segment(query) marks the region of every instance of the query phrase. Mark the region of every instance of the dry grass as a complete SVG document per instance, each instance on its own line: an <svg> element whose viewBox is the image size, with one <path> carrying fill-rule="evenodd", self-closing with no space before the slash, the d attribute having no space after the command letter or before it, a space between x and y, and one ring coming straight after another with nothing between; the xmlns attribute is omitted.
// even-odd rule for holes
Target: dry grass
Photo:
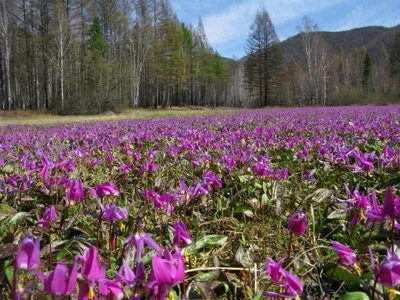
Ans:
<svg viewBox="0 0 400 300"><path fill-rule="evenodd" d="M195 109L176 107L169 109L128 109L118 114L111 112L107 112L98 115L74 116L61 116L54 114L44 112L30 111L4 111L0 112L0 125L25 124L25 125L34 124L46 124L66 122L77 122L100 121L115 120L153 118L163 118L183 116L230 114L239 112L239 110L231 108L203 109Z"/></svg>

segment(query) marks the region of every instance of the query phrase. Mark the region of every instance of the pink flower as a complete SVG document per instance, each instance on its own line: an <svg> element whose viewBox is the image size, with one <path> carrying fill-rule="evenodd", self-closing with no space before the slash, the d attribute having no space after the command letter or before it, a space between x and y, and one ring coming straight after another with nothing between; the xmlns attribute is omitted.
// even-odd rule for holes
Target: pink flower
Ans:
<svg viewBox="0 0 400 300"><path fill-rule="evenodd" d="M276 284L280 284L283 278L284 272L285 272L283 268L282 269L282 265L285 260L285 258L282 259L277 262L270 258L268 258L267 265L265 272L265 274L270 276L273 283Z"/></svg>
<svg viewBox="0 0 400 300"><path fill-rule="evenodd" d="M91 188L89 188L89 190L93 195L99 197L97 198L110 197L114 197L119 195L119 191L115 184L110 182L106 182L102 184L97 184L95 187L95 189Z"/></svg>
<svg viewBox="0 0 400 300"><path fill-rule="evenodd" d="M182 248L189 245L193 243L193 239L188 232L184 223L183 222L179 220L175 225L174 227L170 227L170 228L174 233L173 245Z"/></svg>
<svg viewBox="0 0 400 300"><path fill-rule="evenodd" d="M297 236L302 236L306 232L307 224L307 215L299 211L296 211L291 217L289 221L288 228L289 232L294 235Z"/></svg>
<svg viewBox="0 0 400 300"><path fill-rule="evenodd" d="M101 273L102 275L102 269L101 267L97 248L93 246L91 246L88 251L87 249L81 257L80 256L82 263L82 267L81 271L82 277L86 280L90 282L94 282L97 281L102 278Z"/></svg>
<svg viewBox="0 0 400 300"><path fill-rule="evenodd" d="M185 267L184 262L182 256L179 251L175 250L175 251L172 255L167 247L164 252L164 257L162 257L160 253L154 256L152 260L152 269L150 275L149 281L146 287L153 289L153 294L159 298L156 299L165 299L168 292L172 287L184 281L185 277Z"/></svg>
<svg viewBox="0 0 400 300"><path fill-rule="evenodd" d="M294 275L288 272L284 271L283 276L283 278L285 282L282 287L283 292L281 293L266 291L263 296L275 298L294 298L302 294L303 290L303 285L300 279Z"/></svg>
<svg viewBox="0 0 400 300"><path fill-rule="evenodd" d="M71 181L66 191L66 201L67 205L72 204L74 200L75 201L82 201L84 198L84 194L82 181L80 180L74 180L76 181Z"/></svg>
<svg viewBox="0 0 400 300"><path fill-rule="evenodd" d="M39 238L34 239L29 235L23 239L20 247L17 254L16 259L16 268L18 269L31 271L35 269L39 266L40 262L40 242Z"/></svg>
<svg viewBox="0 0 400 300"><path fill-rule="evenodd" d="M345 265L351 266L355 266L356 264L356 256L355 251L350 248L343 245L337 242L333 241L331 243L333 248L339 257L340 261Z"/></svg>
<svg viewBox="0 0 400 300"><path fill-rule="evenodd" d="M141 226L142 225L138 225L136 231L136 233L129 236L127 238L124 243L133 243L136 249L136 254L138 262L141 262L143 249L144 244L146 244L152 249L159 253L161 253L162 249L161 248L148 234L144 232Z"/></svg>
<svg viewBox="0 0 400 300"><path fill-rule="evenodd" d="M54 270L45 278L44 283L44 290L53 296L65 296L70 295L75 292L76 288L77 274L78 265L77 263L78 259L76 258L73 265L70 271L67 266L63 263L58 262Z"/></svg>
<svg viewBox="0 0 400 300"><path fill-rule="evenodd" d="M57 221L58 218L56 210L54 206L52 205L43 213L42 217L39 221L39 226L49 229L53 223Z"/></svg>
<svg viewBox="0 0 400 300"><path fill-rule="evenodd" d="M114 204L109 204L111 205L107 205L103 208L102 209L102 220L104 220L106 222L114 222L126 219L128 215L128 214L125 208L122 208L118 207Z"/></svg>

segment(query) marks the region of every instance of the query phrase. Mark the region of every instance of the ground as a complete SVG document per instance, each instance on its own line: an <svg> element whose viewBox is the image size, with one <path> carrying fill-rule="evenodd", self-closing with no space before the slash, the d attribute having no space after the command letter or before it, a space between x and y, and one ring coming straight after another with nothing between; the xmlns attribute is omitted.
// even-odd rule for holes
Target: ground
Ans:
<svg viewBox="0 0 400 300"><path fill-rule="evenodd" d="M4 111L0 112L0 125L23 124L43 124L65 122L73 122L77 121L81 122L92 121L123 120L133 119L152 118L172 117L198 115L207 115L228 114L238 112L238 109L228 108L223 108L211 109L205 108L197 109L174 107L170 109L128 109L118 114L111 112L106 112L102 114L95 115L75 116L61 116L51 113L32 111Z"/></svg>

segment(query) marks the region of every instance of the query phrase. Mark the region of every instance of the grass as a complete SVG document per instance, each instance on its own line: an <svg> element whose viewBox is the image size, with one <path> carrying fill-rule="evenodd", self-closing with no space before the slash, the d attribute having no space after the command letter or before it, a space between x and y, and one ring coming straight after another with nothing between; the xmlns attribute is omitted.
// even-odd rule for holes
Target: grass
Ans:
<svg viewBox="0 0 400 300"><path fill-rule="evenodd" d="M207 108L197 109L174 107L170 109L128 109L118 114L111 112L106 112L102 114L94 115L62 116L46 112L30 111L2 111L0 114L0 125L26 124L24 125L33 124L48 124L66 122L82 122L101 121L122 120L129 119L164 118L184 116L199 116L225 114L237 113L240 110L231 108L221 108L211 109Z"/></svg>

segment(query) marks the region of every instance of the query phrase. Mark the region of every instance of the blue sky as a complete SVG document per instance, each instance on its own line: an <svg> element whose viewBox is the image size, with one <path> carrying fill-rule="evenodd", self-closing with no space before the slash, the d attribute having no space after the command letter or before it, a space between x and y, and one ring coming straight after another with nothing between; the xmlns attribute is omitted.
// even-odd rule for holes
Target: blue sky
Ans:
<svg viewBox="0 0 400 300"><path fill-rule="evenodd" d="M245 54L244 46L250 26L258 9L265 7L268 11L275 26L279 38L283 40L297 33L296 27L300 24L303 16L307 15L318 24L321 30L332 31L338 31L371 25L394 26L400 24L400 0L170 0L180 20L197 25L199 17L202 17L207 36L211 45L223 56L242 58Z"/></svg>

